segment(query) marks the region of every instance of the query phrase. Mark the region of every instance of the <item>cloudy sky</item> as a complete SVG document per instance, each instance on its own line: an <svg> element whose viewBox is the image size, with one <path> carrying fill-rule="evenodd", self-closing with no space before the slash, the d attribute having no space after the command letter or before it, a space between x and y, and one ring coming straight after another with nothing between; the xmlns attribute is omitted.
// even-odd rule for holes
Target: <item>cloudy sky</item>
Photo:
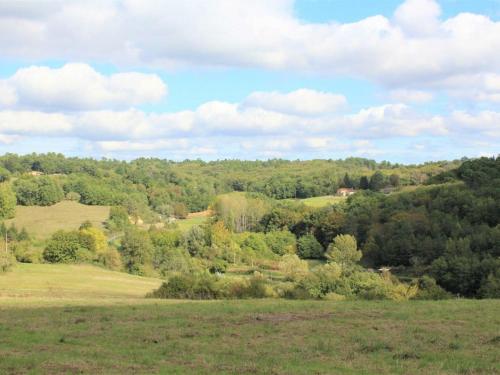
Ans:
<svg viewBox="0 0 500 375"><path fill-rule="evenodd" d="M33 0L1 0L0 5L0 153L59 152L72 155L129 159L141 156L155 156L172 159L198 158L207 159L229 158L262 159L278 157L294 159L362 157L406 163L500 154L500 0L163 0L83 1Z"/></svg>

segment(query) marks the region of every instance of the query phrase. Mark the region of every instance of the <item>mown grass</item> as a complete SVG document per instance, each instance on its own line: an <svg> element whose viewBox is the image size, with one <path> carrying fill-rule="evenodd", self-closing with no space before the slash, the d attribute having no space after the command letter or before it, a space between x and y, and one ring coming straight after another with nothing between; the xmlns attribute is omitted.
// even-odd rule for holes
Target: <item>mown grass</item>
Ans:
<svg viewBox="0 0 500 375"><path fill-rule="evenodd" d="M149 374L356 374L500 374L500 313L500 301L477 301L465 300L430 302L332 302L264 300L190 302L149 300L143 304L108 305L104 299L101 305L55 305L50 302L34 302L32 306L20 306L8 301L0 304L0 373L62 374L66 373Z"/></svg>
<svg viewBox="0 0 500 375"><path fill-rule="evenodd" d="M348 198L346 197L330 195L328 196L323 196L300 199L295 200L303 203L307 206L317 208L323 207L340 203L346 200Z"/></svg>
<svg viewBox="0 0 500 375"><path fill-rule="evenodd" d="M56 231L61 229L66 230L77 229L84 221L89 220L95 226L101 226L104 221L108 218L110 208L107 206L89 206L71 201L63 201L52 206L45 207L35 206L17 206L15 218L6 221L7 225L15 224L19 228L25 228L30 234L39 239L45 239L49 237Z"/></svg>

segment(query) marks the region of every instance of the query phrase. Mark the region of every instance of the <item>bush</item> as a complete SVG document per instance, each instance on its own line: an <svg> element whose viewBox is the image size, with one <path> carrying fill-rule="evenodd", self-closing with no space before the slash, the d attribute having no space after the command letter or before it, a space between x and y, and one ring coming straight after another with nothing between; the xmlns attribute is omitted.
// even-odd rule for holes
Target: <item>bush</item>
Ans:
<svg viewBox="0 0 500 375"><path fill-rule="evenodd" d="M120 254L115 248L108 248L107 250L103 252L98 254L98 261L104 266L109 269L117 271L121 270L123 266Z"/></svg>
<svg viewBox="0 0 500 375"><path fill-rule="evenodd" d="M452 298L451 294L440 287L432 277L425 275L417 280L416 284L418 287L418 291L416 295L413 299L420 300L439 300Z"/></svg>
<svg viewBox="0 0 500 375"><path fill-rule="evenodd" d="M213 274L217 273L221 274L226 272L228 265L229 264L225 261L220 259L217 259L213 261L209 268L209 272Z"/></svg>
<svg viewBox="0 0 500 375"><path fill-rule="evenodd" d="M318 259L323 257L324 250L322 246L312 234L307 234L301 237L300 237L297 243L297 252L300 258L305 259Z"/></svg>
<svg viewBox="0 0 500 375"><path fill-rule="evenodd" d="M161 285L160 288L148 295L148 297L158 298L191 299L199 299L203 300L210 299L215 299L221 296L220 295L216 287L217 277L206 273L199 273L197 274L180 274L173 276L166 282Z"/></svg>
<svg viewBox="0 0 500 375"><path fill-rule="evenodd" d="M288 231L273 231L267 233L265 239L267 245L270 250L277 255L294 254L296 253L296 240L295 235Z"/></svg>
<svg viewBox="0 0 500 375"><path fill-rule="evenodd" d="M50 263L69 263L78 261L79 249L81 248L79 231L70 231L68 232L60 230L53 234L46 247L43 253L43 258Z"/></svg>
<svg viewBox="0 0 500 375"><path fill-rule="evenodd" d="M300 259L297 255L293 254L288 254L283 256L281 260L279 265L280 271L284 274L286 279L292 281L297 281L301 280L306 277L309 271L309 267L307 262Z"/></svg>
<svg viewBox="0 0 500 375"><path fill-rule="evenodd" d="M43 259L43 250L39 248L36 248L31 245L30 241L22 241L18 242L14 242L9 245L15 257L18 262L27 263L41 263Z"/></svg>
<svg viewBox="0 0 500 375"><path fill-rule="evenodd" d="M219 277L205 272L200 273L186 274L177 274L161 285L159 289L147 295L147 297L154 298L197 299L231 299L236 298L240 299L247 298L260 298L277 297L277 294L261 274L255 273L253 277L248 280L243 279Z"/></svg>
<svg viewBox="0 0 500 375"><path fill-rule="evenodd" d="M73 191L69 192L65 195L66 200L72 201L79 202L81 198L80 194L76 192L71 192Z"/></svg>
<svg viewBox="0 0 500 375"><path fill-rule="evenodd" d="M3 273L10 271L14 265L16 260L14 256L9 252L7 252L4 250L0 249L0 274Z"/></svg>

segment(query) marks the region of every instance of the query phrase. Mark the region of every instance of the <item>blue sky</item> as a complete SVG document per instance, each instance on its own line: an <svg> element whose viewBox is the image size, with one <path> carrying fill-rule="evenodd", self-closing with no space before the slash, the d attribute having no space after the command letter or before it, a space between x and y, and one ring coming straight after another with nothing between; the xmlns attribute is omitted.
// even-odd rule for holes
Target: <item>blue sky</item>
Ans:
<svg viewBox="0 0 500 375"><path fill-rule="evenodd" d="M276 157L295 159L361 157L409 163L499 154L500 146L500 40L500 1L432 0L267 0L145 1L32 1L0 3L0 153L59 152L71 155L130 159L145 156L173 159L200 158L208 160L223 158L265 159Z"/></svg>

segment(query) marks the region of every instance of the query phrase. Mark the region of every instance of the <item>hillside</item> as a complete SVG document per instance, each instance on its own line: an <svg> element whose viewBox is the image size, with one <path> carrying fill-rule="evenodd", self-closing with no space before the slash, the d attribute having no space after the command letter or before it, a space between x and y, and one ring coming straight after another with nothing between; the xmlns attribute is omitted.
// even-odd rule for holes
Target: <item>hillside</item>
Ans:
<svg viewBox="0 0 500 375"><path fill-rule="evenodd" d="M119 272L115 272L89 265L43 264L26 264L18 263L11 272L0 274L0 299L20 300L32 298L44 300L56 298L70 299L99 299L122 298L141 298L161 284L161 280L152 278L141 277Z"/></svg>
<svg viewBox="0 0 500 375"><path fill-rule="evenodd" d="M12 224L19 228L25 228L29 233L37 238L42 239L48 238L53 233L58 230L66 230L77 229L83 222L88 220L95 226L99 227L109 216L109 206L89 206L70 201L63 201L51 206L16 206L15 219L5 220L8 226Z"/></svg>

